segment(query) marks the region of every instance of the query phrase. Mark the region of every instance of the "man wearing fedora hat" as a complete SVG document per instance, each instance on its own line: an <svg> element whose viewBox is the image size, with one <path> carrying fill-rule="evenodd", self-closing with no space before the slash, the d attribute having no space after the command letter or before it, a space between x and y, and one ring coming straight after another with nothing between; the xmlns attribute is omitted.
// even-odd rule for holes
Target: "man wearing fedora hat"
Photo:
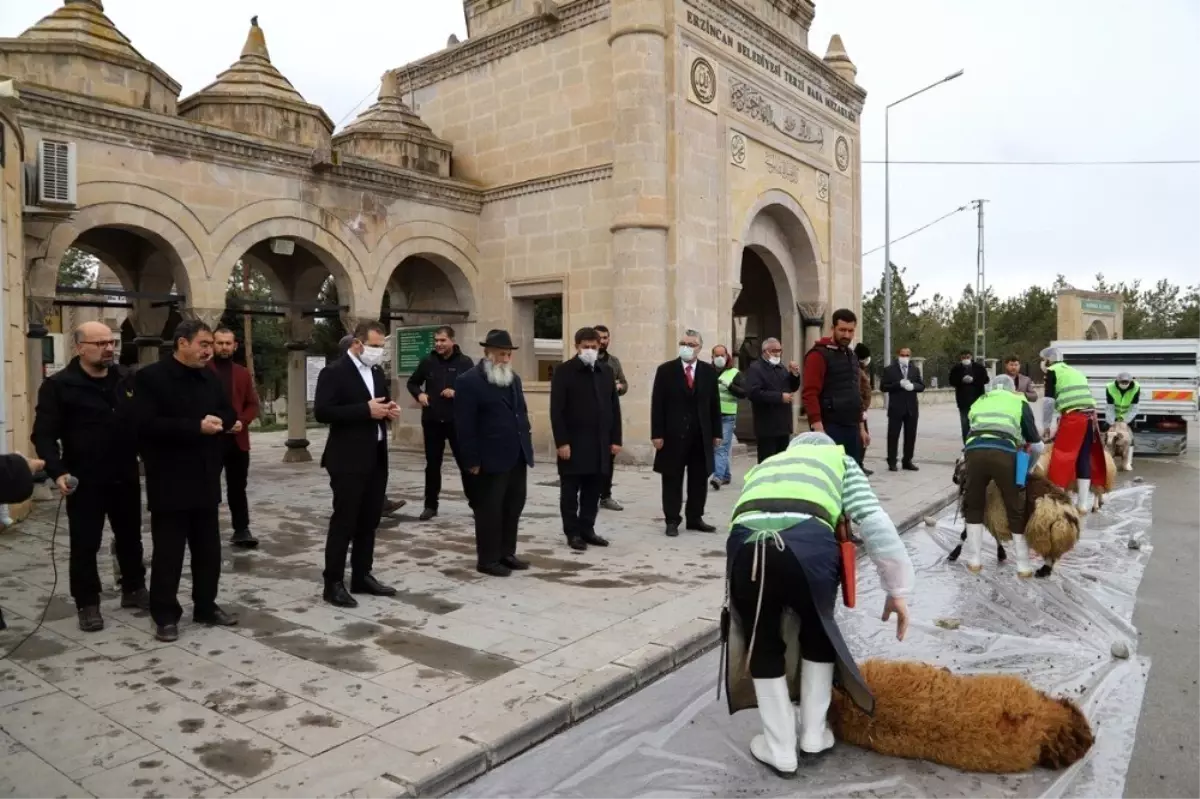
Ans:
<svg viewBox="0 0 1200 799"><path fill-rule="evenodd" d="M470 491L474 512L478 572L495 576L509 576L513 570L529 569L529 564L516 556L518 527L526 498L528 470L534 463L529 416L520 378L513 370L511 360L515 348L508 331L492 329L480 344L484 349L484 356L477 365L461 374L455 384L454 417L462 468L473 476Z"/></svg>

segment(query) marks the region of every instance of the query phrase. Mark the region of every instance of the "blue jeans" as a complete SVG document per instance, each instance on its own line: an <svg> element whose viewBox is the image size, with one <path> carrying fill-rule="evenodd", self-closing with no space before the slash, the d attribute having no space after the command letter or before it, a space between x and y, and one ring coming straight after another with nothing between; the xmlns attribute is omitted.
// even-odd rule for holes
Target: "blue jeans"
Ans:
<svg viewBox="0 0 1200 799"><path fill-rule="evenodd" d="M714 454L714 468L713 479L724 482L731 482L730 459L730 454L736 420L736 415L722 415L722 443L716 450Z"/></svg>

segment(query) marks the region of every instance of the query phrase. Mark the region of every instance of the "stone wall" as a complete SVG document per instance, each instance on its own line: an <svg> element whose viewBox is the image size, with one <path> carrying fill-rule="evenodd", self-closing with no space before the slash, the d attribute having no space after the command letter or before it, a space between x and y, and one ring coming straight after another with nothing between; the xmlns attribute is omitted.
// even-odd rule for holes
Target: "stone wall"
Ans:
<svg viewBox="0 0 1200 799"><path fill-rule="evenodd" d="M30 453L30 405L25 401L28 391L28 371L26 354L23 252L21 230L21 220L23 203L21 173L23 138L10 108L0 105L0 192L0 274L2 286L4 351L3 358L5 395L0 399L5 405L3 409L5 452L19 451ZM30 506L27 502L8 507L13 519L24 518Z"/></svg>

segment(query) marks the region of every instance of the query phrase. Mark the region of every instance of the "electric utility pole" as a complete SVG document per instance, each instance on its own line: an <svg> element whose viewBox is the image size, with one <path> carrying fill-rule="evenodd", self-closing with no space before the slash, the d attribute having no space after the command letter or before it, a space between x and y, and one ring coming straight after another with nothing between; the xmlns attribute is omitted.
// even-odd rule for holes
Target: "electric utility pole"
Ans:
<svg viewBox="0 0 1200 799"><path fill-rule="evenodd" d="M987 292L985 265L984 234L984 204L989 201L985 199L979 199L972 202L972 206L977 210L977 277L975 293L976 297L974 352L976 358L982 359L986 358Z"/></svg>

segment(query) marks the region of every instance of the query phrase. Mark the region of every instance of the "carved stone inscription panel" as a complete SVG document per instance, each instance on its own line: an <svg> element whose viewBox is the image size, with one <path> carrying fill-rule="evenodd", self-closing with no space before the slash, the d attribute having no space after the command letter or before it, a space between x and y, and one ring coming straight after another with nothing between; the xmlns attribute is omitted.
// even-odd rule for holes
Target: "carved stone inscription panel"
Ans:
<svg viewBox="0 0 1200 799"><path fill-rule="evenodd" d="M736 76L729 76L730 104L734 111L757 123L771 128L797 142L803 144L821 146L824 141L824 130L819 124L800 113L784 106L769 98L752 85Z"/></svg>

